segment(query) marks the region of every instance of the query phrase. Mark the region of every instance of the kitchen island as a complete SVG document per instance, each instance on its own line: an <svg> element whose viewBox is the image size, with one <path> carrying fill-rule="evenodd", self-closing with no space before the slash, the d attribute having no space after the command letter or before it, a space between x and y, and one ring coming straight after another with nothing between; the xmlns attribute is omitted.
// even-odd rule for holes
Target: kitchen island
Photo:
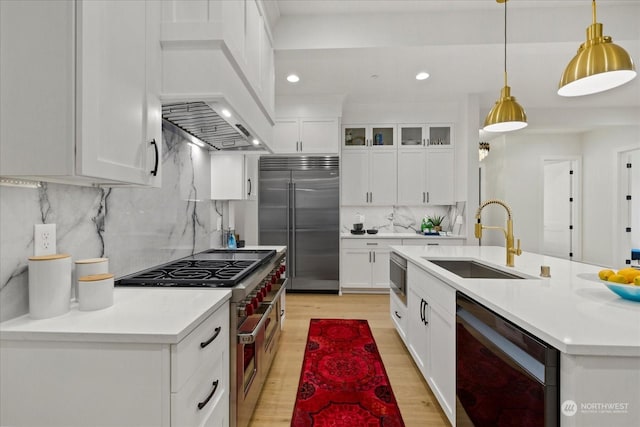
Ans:
<svg viewBox="0 0 640 427"><path fill-rule="evenodd" d="M620 298L605 287L598 278L600 267L526 252L515 258L515 268L505 267L505 249L500 247L444 246L392 246L391 250L408 260L407 286L408 310L412 307L412 292L425 293L437 300L431 307L432 311L431 336L442 338L442 346L430 349L430 366L439 359L437 352L447 352L446 357L454 357L455 346L455 291L460 292L560 351L560 404L575 402L575 410L560 415L561 426L640 426L640 311L640 304ZM520 275L525 279L479 279L463 278L425 259L438 260L475 260L500 270ZM451 421L455 424L455 365L445 365L439 369L425 369L427 380ZM411 343L411 313L405 313L409 320L403 323L396 320L396 327L410 329L400 332L415 360L418 353ZM550 278L540 277L541 266L550 266ZM434 334L437 318L447 328L441 328ZM392 309L400 307L392 294Z"/></svg>

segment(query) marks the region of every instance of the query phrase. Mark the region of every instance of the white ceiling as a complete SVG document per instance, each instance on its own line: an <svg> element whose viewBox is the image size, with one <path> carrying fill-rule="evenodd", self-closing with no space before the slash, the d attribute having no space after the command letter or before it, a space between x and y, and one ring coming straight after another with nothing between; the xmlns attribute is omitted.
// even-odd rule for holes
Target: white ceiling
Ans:
<svg viewBox="0 0 640 427"><path fill-rule="evenodd" d="M426 0L416 1L394 0L273 0L269 9L276 52L276 96L341 95L347 103L445 102L477 95L482 111L486 112L497 99L503 83L504 53L504 6L493 0ZM557 84L564 68L586 37L585 30L591 22L591 1L585 0L510 0L508 6L508 80L512 93L527 111L538 109L603 108L640 110L640 77L625 86L600 94L569 99L556 96ZM612 1L597 2L597 21L604 24L604 32L630 53L637 63L640 58L640 0ZM302 80L294 85L287 83L285 77L290 71L299 74ZM415 80L415 73L425 69L432 77L420 82Z"/></svg>

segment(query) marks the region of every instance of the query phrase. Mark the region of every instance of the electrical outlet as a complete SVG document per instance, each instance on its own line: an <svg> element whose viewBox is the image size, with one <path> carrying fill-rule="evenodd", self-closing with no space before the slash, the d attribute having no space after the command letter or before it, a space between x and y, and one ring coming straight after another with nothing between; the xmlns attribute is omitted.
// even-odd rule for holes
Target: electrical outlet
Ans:
<svg viewBox="0 0 640 427"><path fill-rule="evenodd" d="M34 229L34 256L38 256L54 254L56 253L56 224L35 224Z"/></svg>

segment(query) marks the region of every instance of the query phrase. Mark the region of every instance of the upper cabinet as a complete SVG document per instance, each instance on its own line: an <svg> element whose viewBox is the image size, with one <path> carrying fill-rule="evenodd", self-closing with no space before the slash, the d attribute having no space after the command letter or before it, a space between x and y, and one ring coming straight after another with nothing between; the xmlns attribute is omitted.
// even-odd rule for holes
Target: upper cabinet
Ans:
<svg viewBox="0 0 640 427"><path fill-rule="evenodd" d="M257 200L258 184L258 163L259 155L253 154L241 155L243 154L220 154L214 152L210 154L211 160L211 200Z"/></svg>
<svg viewBox="0 0 640 427"><path fill-rule="evenodd" d="M390 149L396 147L396 125L346 125L342 127L342 133L343 149L360 149L369 147L379 149Z"/></svg>
<svg viewBox="0 0 640 427"><path fill-rule="evenodd" d="M404 205L449 205L455 203L455 167L452 132L452 125L399 125L400 142L398 148L398 184L397 203Z"/></svg>
<svg viewBox="0 0 640 427"><path fill-rule="evenodd" d="M419 146L434 148L452 148L453 144L452 125L448 124L436 124L432 125L416 124L417 125L409 124L405 125L398 125L399 139L399 149L412 148Z"/></svg>
<svg viewBox="0 0 640 427"><path fill-rule="evenodd" d="M282 154L317 154L321 153L332 154L337 154L339 151L339 123L337 118L293 118L289 119L277 119L274 129L274 140L272 148L275 153Z"/></svg>
<svg viewBox="0 0 640 427"><path fill-rule="evenodd" d="M160 53L160 3L153 1L124 2L120 1L80 1L73 2L0 2L2 48L0 52L0 90L2 94L0 107L1 175L73 184L131 184L160 187L161 163Z"/></svg>

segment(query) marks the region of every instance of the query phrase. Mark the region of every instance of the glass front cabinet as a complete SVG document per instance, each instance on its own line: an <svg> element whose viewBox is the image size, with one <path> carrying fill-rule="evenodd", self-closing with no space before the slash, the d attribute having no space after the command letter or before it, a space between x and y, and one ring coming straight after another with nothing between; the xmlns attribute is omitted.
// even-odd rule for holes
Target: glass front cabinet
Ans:
<svg viewBox="0 0 640 427"><path fill-rule="evenodd" d="M435 148L453 148L453 143L452 126L448 124L440 125L434 125L408 124L406 125L398 125L399 143L399 148L414 148L419 146Z"/></svg>
<svg viewBox="0 0 640 427"><path fill-rule="evenodd" d="M396 125L345 125L342 132L343 148L348 149L355 149L368 147L384 149L385 148L395 148L397 136L396 133Z"/></svg>

